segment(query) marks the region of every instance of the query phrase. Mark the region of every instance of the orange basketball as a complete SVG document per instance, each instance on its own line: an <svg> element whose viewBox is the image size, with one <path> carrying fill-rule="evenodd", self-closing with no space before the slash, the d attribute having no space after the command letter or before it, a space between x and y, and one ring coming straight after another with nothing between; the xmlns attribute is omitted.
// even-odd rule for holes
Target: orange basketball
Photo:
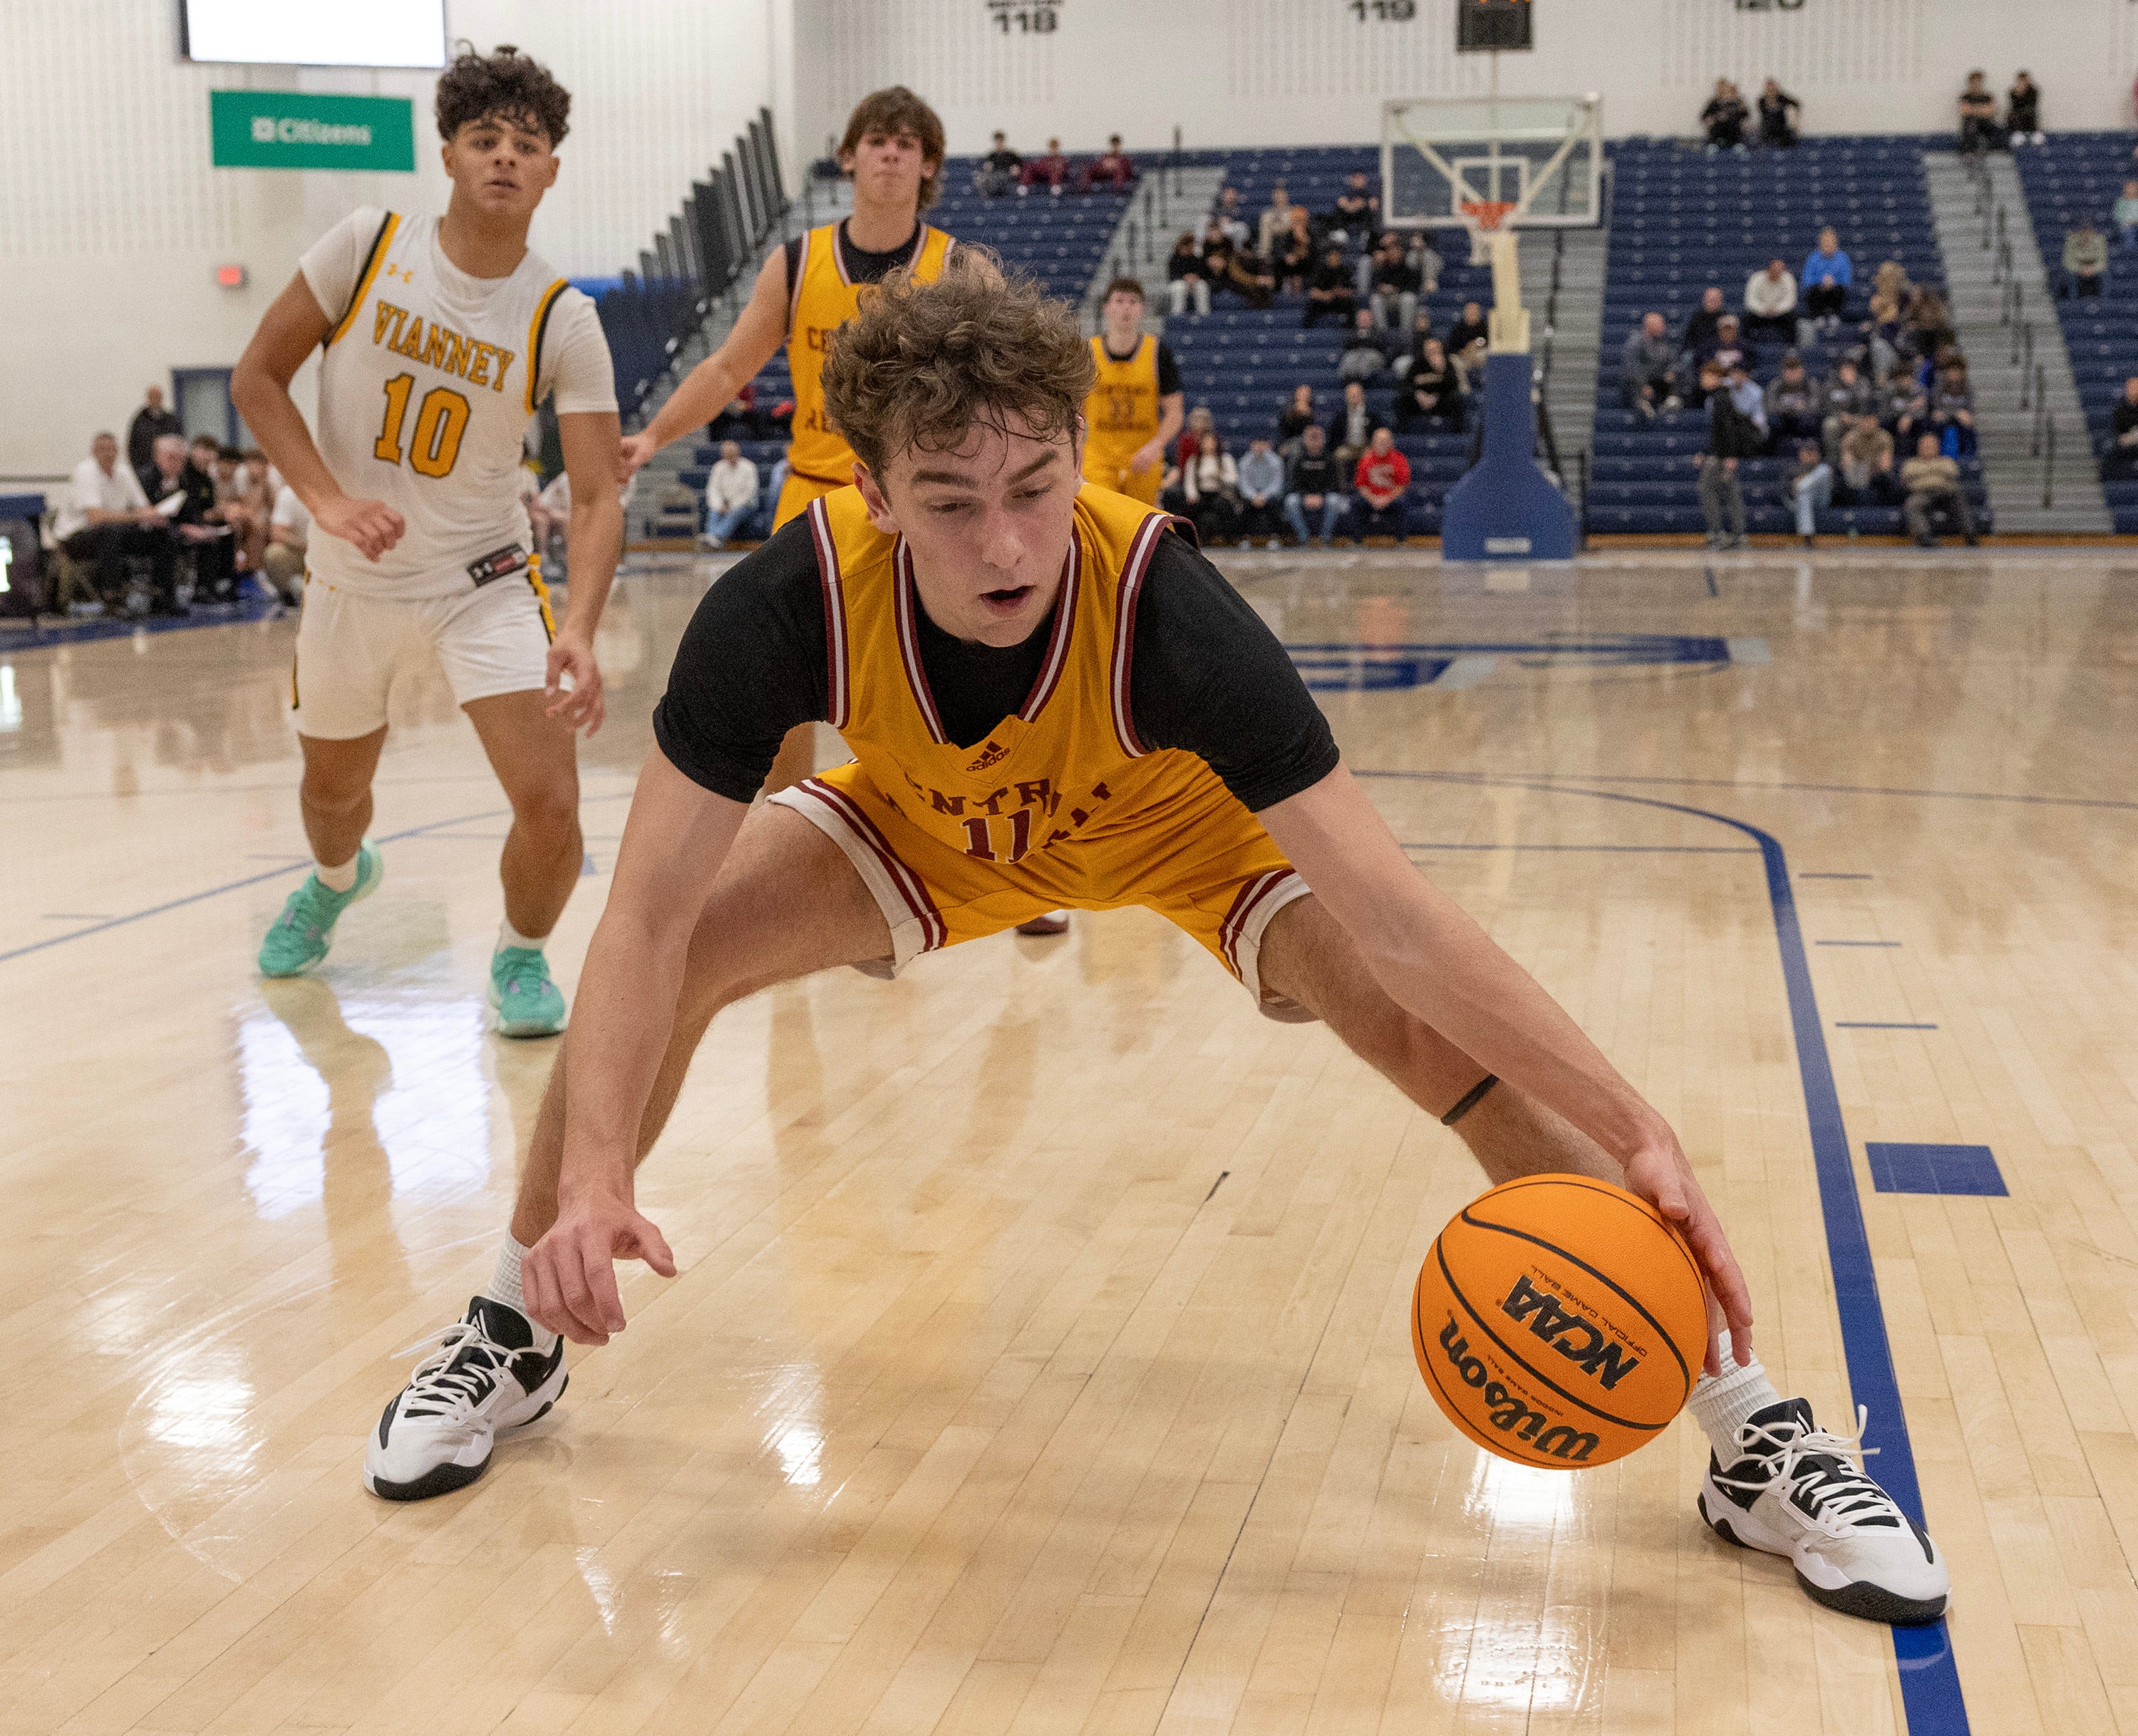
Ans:
<svg viewBox="0 0 2138 1736"><path fill-rule="evenodd" d="M1706 1319L1701 1279L1686 1246L1650 1205L1619 1187L1573 1175L1549 1175L1512 1180L1488 1191L1457 1215L1438 1236L1416 1282L1412 1321L1414 1352L1428 1386L1447 1418L1472 1441L1511 1461L1542 1468L1574 1469L1615 1460L1655 1437L1680 1410L1699 1374L1706 1348Z"/></svg>

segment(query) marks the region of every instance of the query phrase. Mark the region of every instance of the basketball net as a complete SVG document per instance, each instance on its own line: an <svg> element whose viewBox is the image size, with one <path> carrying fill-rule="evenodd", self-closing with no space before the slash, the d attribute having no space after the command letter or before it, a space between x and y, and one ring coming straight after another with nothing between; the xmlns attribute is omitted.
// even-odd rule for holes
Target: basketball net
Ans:
<svg viewBox="0 0 2138 1736"><path fill-rule="evenodd" d="M1507 217L1519 209L1519 201L1459 198L1458 210L1472 239L1471 265L1491 264L1493 273L1493 305L1489 319L1489 349L1495 352L1526 352L1529 349L1529 315L1521 300L1518 241L1515 233L1504 227Z"/></svg>

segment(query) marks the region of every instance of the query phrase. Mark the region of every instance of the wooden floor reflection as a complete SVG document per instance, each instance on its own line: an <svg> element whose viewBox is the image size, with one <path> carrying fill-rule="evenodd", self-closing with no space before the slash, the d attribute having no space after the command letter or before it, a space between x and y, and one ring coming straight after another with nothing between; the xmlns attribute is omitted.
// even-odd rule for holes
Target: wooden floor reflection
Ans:
<svg viewBox="0 0 2138 1736"><path fill-rule="evenodd" d="M1432 1234L1481 1182L1459 1146L1319 1031L1266 1023L1197 947L1140 912L1079 919L1064 941L1003 939L927 960L892 986L842 972L744 1002L718 1022L641 1191L684 1273L627 1280L631 1330L574 1363L569 1397L463 1496L393 1509L360 1490L361 1441L406 1368L392 1353L456 1314L487 1272L551 1050L490 1036L481 1006L505 805L436 676L398 693L378 805L387 877L311 977L263 983L251 958L301 864L286 696L294 623L285 620L36 647L0 637L0 1203L11 1225L0 1313L17 1368L0 1428L0 1732L843 1733L1913 1732L1890 1633L1811 1606L1780 1561L1728 1550L1691 1510L1705 1443L1687 1423L1620 1465L1569 1476L1500 1464L1452 1435L1414 1373L1405 1306ZM2138 1730L2138 568L2102 552L1636 558L1485 573L1401 553L1226 563L1319 686L1345 753L1416 857L1555 992L1678 1126L1750 1272L1765 1360L1837 1426L1853 1405L1767 866L1743 822L1784 849L1926 1510L1956 1585L1950 1651L1974 1731ZM627 577L601 639L613 721L583 755L588 870L554 950L569 987L594 923L668 656L712 568L681 562ZM2009 1196L1877 1192L1868 1142L1987 1146Z"/></svg>

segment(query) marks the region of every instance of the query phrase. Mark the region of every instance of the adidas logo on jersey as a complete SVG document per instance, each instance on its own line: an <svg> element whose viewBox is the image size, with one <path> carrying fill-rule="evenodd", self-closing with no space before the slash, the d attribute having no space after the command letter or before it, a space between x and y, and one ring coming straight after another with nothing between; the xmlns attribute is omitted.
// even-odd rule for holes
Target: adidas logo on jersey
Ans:
<svg viewBox="0 0 2138 1736"><path fill-rule="evenodd" d="M989 739L978 755L965 768L968 773L975 773L986 770L1006 757L1006 750L993 739Z"/></svg>

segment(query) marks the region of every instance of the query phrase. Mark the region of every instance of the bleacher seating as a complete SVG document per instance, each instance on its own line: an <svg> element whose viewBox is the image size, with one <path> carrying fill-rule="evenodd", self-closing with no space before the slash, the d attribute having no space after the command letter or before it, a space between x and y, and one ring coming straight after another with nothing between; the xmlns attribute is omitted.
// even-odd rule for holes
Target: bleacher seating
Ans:
<svg viewBox="0 0 2138 1736"><path fill-rule="evenodd" d="M2063 240L2084 215L2111 238L2111 264L2100 297L2059 300L2056 306L2092 448L2098 456L2111 438L2111 415L2126 378L2138 371L2138 255L2124 251L2116 240L2110 213L2125 179L2138 173L2129 132L2052 134L2043 146L2022 148L2013 154L2052 290L2061 280ZM2138 534L2138 479L2115 478L2102 485L2116 533Z"/></svg>
<svg viewBox="0 0 2138 1736"><path fill-rule="evenodd" d="M1881 261L1896 257L1916 283L1941 283L1944 271L1921 162L1921 138L1891 136L1809 138L1794 151L1710 154L1679 140L1630 139L1613 146L1609 241L1587 519L1591 533L1701 531L1696 456L1706 447L1706 419L1694 411L1649 421L1622 403L1618 364L1623 344L1646 311L1662 310L1675 340L1708 285L1720 285L1731 311L1740 311L1745 279L1778 255L1797 273L1824 224L1836 227L1857 277L1845 319L1862 319L1871 279ZM1789 532L1795 526L1784 490L1794 454L1747 461L1740 471L1750 531ZM1833 509L1820 517L1822 532L1894 534L1901 529L1897 507ZM1762 385L1778 371L1784 340L1748 343ZM1978 463L1963 460L1965 484L1982 529L1989 525ZM1808 370L1823 377L1838 357L1817 343L1804 352Z"/></svg>

